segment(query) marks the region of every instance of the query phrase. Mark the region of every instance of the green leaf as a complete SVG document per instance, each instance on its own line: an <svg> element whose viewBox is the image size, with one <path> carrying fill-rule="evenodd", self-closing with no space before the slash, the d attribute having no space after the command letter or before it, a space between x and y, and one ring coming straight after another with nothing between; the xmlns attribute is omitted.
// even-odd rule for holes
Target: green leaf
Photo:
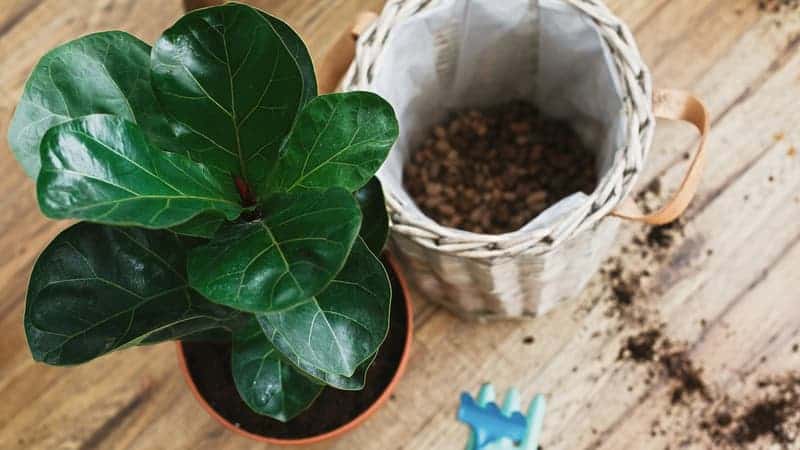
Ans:
<svg viewBox="0 0 800 450"><path fill-rule="evenodd" d="M218 327L189 334L178 338L183 342L232 342L232 334L230 329L222 327Z"/></svg>
<svg viewBox="0 0 800 450"><path fill-rule="evenodd" d="M232 354L232 371L235 384L242 399L254 412L285 422L295 417L311 405L322 391L324 386L309 379L291 365L282 360L279 354L266 338L256 320L252 318L246 325L236 330L234 336Z"/></svg>
<svg viewBox="0 0 800 450"><path fill-rule="evenodd" d="M9 129L8 141L17 158L29 176L34 178L39 174L40 162L39 145L46 131L53 126L85 115L96 114L113 114L139 124L151 140L159 147L169 149L174 138L165 117L161 112L150 85L150 47L135 37L121 31L110 31L85 36L62 45L50 51L38 62L26 83L22 97L17 107Z"/></svg>
<svg viewBox="0 0 800 450"><path fill-rule="evenodd" d="M199 317L177 323L149 334L134 344L137 345L147 345L154 344L166 341L178 340L185 341L189 340L200 341L204 341L213 340L217 341L230 342L231 338L230 331L227 327L227 320L224 321L216 319L203 317Z"/></svg>
<svg viewBox="0 0 800 450"><path fill-rule="evenodd" d="M145 136L136 125L119 117L104 115L91 115L56 126L45 134L41 146L42 166L37 182L37 194L40 206L45 215L52 218L74 218L119 225L137 225L149 228L164 228L180 224L205 211L216 211L231 220L237 218L242 211L233 182L226 185L218 184L206 168L177 153L164 152L150 145Z"/></svg>
<svg viewBox="0 0 800 450"><path fill-rule="evenodd" d="M194 217L188 221L178 225L171 227L172 231L181 235L207 239L211 239L222 225L226 221L224 217L218 214L212 213L204 213Z"/></svg>
<svg viewBox="0 0 800 450"><path fill-rule="evenodd" d="M274 329L267 320L262 320L260 323L265 334L274 347L280 352L283 358L307 376L319 382L341 390L359 390L363 389L366 383L366 374L374 361L377 353L360 365L358 367L353 375L349 377L325 372L319 369L297 355L288 344L284 337Z"/></svg>
<svg viewBox="0 0 800 450"><path fill-rule="evenodd" d="M380 255L384 248L388 237L389 229L388 216L386 208L384 195L379 181L375 176L371 180L354 194L359 204L363 218L359 235L375 255Z"/></svg>
<svg viewBox="0 0 800 450"><path fill-rule="evenodd" d="M288 139L284 153L279 160L275 171L262 188L262 192L289 191L296 189L322 189L335 186L344 188L352 192L363 186L381 166L398 135L398 124L391 105L377 95L366 92L349 92L319 96L310 101L299 114L297 122Z"/></svg>
<svg viewBox="0 0 800 450"><path fill-rule="evenodd" d="M309 101L317 96L317 83L313 63L311 57L305 44L299 35L286 23L261 11L258 12L270 22L282 41L286 48L292 55L300 71L303 82L303 87L300 105L302 107Z"/></svg>
<svg viewBox="0 0 800 450"><path fill-rule="evenodd" d="M59 234L44 251L35 264L29 284L24 321L28 344L35 360L55 365L65 365L81 363L120 348L147 342L152 344L154 334L166 339L220 325L238 312L206 301L189 288L184 273L185 253L177 237L170 232L79 223Z"/></svg>
<svg viewBox="0 0 800 450"><path fill-rule="evenodd" d="M210 300L244 311L259 312L288 308L322 291L341 269L356 238L361 222L361 215L355 200L347 191L337 188L324 191L273 194L262 203L264 218L258 221L226 225L217 233L212 241L191 251L188 266L190 284Z"/></svg>
<svg viewBox="0 0 800 450"><path fill-rule="evenodd" d="M363 240L359 239L353 248L345 266L322 293L286 310L258 315L258 319L264 329L280 334L286 344L296 356L322 371L347 377L353 376L358 367L374 355L385 338L388 331L391 296L391 286L386 272L380 261L371 252Z"/></svg>
<svg viewBox="0 0 800 450"><path fill-rule="evenodd" d="M161 36L153 48L151 64L154 90L165 110L180 123L178 138L193 159L227 172L242 176L254 187L268 174L303 102L317 91L315 81L309 74L310 59L301 40L286 26L275 26L279 21L249 6L231 3L223 6L201 9L187 14Z"/></svg>

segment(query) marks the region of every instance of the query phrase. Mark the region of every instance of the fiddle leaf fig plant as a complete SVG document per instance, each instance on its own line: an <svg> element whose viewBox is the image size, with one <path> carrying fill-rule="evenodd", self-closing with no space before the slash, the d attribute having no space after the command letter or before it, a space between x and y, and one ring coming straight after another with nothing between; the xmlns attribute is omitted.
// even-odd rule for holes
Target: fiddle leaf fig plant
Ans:
<svg viewBox="0 0 800 450"><path fill-rule="evenodd" d="M46 54L33 70L13 118L8 137L13 152L28 175L35 179L39 208L50 218L79 220L56 237L36 260L29 284L24 321L28 343L34 359L53 365L80 364L118 349L176 339L199 339L219 335L231 340L233 377L240 396L253 411L285 422L307 408L326 386L347 390L363 389L368 370L388 332L392 293L387 273L379 258L389 227L380 184L374 176L399 134L392 106L376 95L364 92L317 95L313 65L303 42L288 25L250 6L231 3L190 12L165 32L153 47L119 30L88 35L65 44Z"/></svg>

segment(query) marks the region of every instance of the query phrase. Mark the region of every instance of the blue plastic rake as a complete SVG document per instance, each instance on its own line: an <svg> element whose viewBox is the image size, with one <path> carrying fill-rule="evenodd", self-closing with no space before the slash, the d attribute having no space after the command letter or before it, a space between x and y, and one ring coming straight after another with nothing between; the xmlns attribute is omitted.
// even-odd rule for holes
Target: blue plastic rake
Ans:
<svg viewBox="0 0 800 450"><path fill-rule="evenodd" d="M465 450L537 450L546 407L544 395L536 395L529 406L527 415L523 415L520 411L520 394L516 388L511 388L507 393L502 408L495 403L495 390L491 384L484 384L479 391L477 399L473 399L467 392L461 393L461 403L458 411L457 418L471 427L472 431Z"/></svg>

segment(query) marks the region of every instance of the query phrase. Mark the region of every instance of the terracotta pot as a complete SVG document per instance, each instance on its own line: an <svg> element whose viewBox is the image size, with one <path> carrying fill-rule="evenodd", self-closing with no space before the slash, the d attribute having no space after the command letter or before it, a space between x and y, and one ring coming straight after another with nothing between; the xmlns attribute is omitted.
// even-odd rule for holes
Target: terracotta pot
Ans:
<svg viewBox="0 0 800 450"><path fill-rule="evenodd" d="M217 412L200 393L188 369L182 342L177 342L177 350L179 366L192 393L206 412L218 422L231 431L237 434L259 442L271 444L292 446L303 445L310 445L337 438L360 425L383 405L389 398L404 372L409 358L413 332L413 308L406 281L401 272L397 270L397 265L392 256L387 254L388 267L396 276L403 293L402 297L405 302L405 311L407 315L407 328L402 355L396 371L386 388L370 407L366 409L353 419L335 429L319 435L295 439L275 438L254 434L236 426ZM400 297L395 295L393 301Z"/></svg>

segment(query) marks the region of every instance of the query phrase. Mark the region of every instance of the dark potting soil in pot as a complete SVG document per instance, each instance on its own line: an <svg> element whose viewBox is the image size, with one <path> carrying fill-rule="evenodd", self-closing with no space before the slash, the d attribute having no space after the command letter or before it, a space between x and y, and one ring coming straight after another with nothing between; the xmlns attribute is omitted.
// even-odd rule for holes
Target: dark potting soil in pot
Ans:
<svg viewBox="0 0 800 450"><path fill-rule="evenodd" d="M439 224L479 233L498 234L517 230L554 203L576 192L591 193L597 184L597 174L594 154L586 149L568 123L543 116L538 109L529 103L518 101L483 110L466 110L453 113L444 123L435 126L419 148L414 152L404 168L403 184L423 212Z"/></svg>
<svg viewBox="0 0 800 450"><path fill-rule="evenodd" d="M362 391L343 391L327 387L311 407L289 422L285 423L252 412L240 398L234 384L231 371L231 347L229 343L200 342L187 342L183 344L188 369L193 378L200 393L218 413L232 423L251 433L268 437L287 439L297 439L316 436L333 430L353 420L373 404L385 390L398 368L404 349L408 322L402 290L394 273L389 271L393 292L390 328L386 339L379 350L377 358L368 372L366 386Z"/></svg>

